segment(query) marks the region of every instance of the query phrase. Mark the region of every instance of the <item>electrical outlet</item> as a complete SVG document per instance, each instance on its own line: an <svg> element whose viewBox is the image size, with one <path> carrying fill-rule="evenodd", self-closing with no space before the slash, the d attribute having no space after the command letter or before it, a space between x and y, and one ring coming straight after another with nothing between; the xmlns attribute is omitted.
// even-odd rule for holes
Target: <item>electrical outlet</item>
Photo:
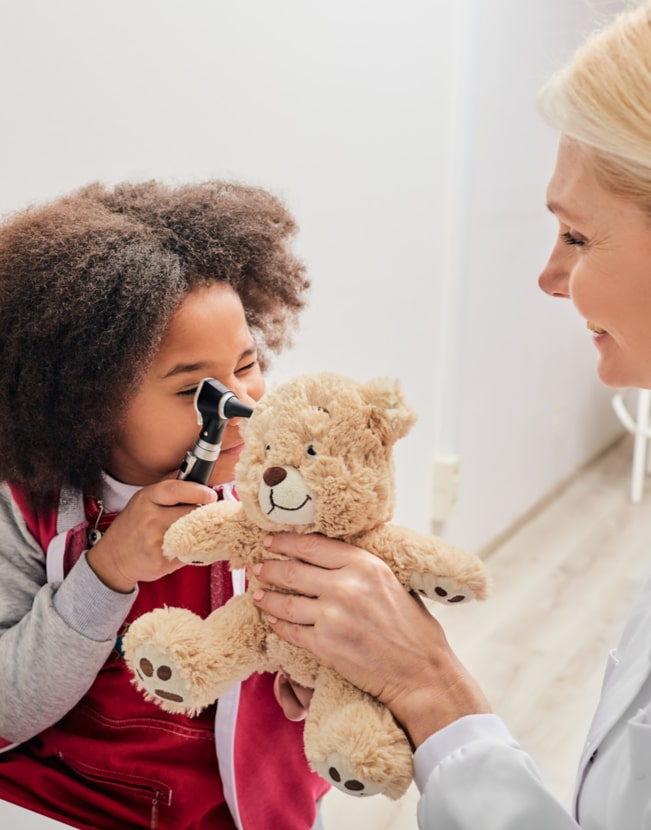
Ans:
<svg viewBox="0 0 651 830"><path fill-rule="evenodd" d="M459 495L460 461L459 457L455 455L442 455L436 457L433 462L431 518L433 522L438 523L443 522L451 518L456 510Z"/></svg>

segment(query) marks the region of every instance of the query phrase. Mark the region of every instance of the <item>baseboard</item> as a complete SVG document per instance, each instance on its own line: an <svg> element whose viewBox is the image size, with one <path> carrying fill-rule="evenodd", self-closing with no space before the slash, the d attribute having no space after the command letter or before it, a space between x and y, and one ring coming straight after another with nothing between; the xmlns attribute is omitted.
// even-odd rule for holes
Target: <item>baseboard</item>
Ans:
<svg viewBox="0 0 651 830"><path fill-rule="evenodd" d="M571 473L562 479L547 493L516 519L506 528L478 550L476 553L479 558L484 559L488 558L493 552L504 544L525 525L531 521L547 507L588 468L596 463L616 446L629 437L628 431L624 431L612 441L593 456L580 465Z"/></svg>

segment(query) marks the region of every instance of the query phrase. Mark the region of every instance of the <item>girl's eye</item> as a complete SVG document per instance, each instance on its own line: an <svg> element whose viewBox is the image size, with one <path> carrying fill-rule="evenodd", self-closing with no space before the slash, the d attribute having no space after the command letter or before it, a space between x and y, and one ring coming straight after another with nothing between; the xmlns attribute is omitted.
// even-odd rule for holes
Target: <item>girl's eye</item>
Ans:
<svg viewBox="0 0 651 830"><path fill-rule="evenodd" d="M307 446L307 454L311 456L316 456L317 452L315 448L315 447L311 444Z"/></svg>
<svg viewBox="0 0 651 830"><path fill-rule="evenodd" d="M565 244L570 245L583 246L585 243L585 241L573 235L570 231L567 231L562 234Z"/></svg>
<svg viewBox="0 0 651 830"><path fill-rule="evenodd" d="M179 396L183 396L194 397L197 391L198 387L193 387L193 388L181 391L177 393Z"/></svg>
<svg viewBox="0 0 651 830"><path fill-rule="evenodd" d="M257 359L244 366L238 368L235 372L236 376L238 374L244 373L253 369L257 364L258 362Z"/></svg>

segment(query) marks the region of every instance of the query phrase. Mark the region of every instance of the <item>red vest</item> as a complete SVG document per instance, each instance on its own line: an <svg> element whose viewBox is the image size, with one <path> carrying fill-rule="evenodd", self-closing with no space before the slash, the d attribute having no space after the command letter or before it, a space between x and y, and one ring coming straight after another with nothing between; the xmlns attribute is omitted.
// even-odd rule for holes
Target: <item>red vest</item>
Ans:
<svg viewBox="0 0 651 830"><path fill-rule="evenodd" d="M329 789L326 783L308 769L303 750L302 725L286 720L272 693L273 676L257 673L222 696L217 704L193 719L165 712L145 699L130 682L130 674L119 651L120 636L115 648L84 697L63 719L34 738L0 755L0 797L79 828L114 830L155 827L172 830L310 830L316 821L316 801ZM231 580L223 563L216 564L210 580L205 567L186 567L153 583L141 583L136 601L120 634L124 633L129 622L147 611L166 604L185 607L205 617L211 610L217 589L227 587L222 602L232 595ZM10 488L32 534L45 551L57 532L57 510L35 514L18 488ZM88 521L84 520L66 532L64 566L65 573L87 546Z"/></svg>

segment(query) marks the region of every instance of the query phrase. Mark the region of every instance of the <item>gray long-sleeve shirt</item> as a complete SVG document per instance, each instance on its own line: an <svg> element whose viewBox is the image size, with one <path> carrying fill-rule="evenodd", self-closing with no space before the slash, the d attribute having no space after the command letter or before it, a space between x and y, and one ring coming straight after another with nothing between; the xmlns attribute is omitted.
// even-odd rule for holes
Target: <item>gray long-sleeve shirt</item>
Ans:
<svg viewBox="0 0 651 830"><path fill-rule="evenodd" d="M113 648L117 632L133 604L137 592L125 595L110 590L96 576L83 555L61 583L47 583L45 554L28 530L6 484L0 484L0 737L15 742L25 741L60 720L86 693Z"/></svg>

